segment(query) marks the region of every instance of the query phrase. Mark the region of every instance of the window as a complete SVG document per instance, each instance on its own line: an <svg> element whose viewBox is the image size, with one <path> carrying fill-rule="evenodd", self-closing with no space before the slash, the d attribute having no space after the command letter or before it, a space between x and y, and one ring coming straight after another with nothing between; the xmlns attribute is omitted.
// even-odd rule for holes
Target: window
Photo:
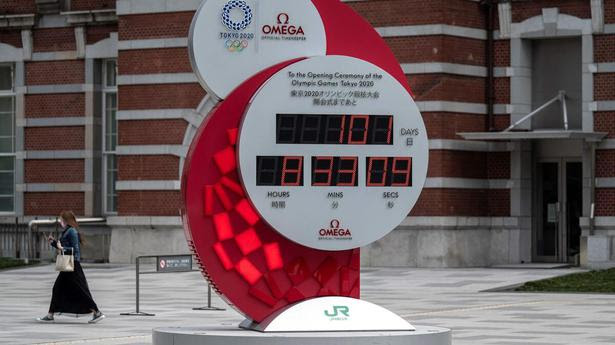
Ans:
<svg viewBox="0 0 615 345"><path fill-rule="evenodd" d="M0 64L0 212L7 213L5 212L14 213L15 189L15 112L14 75L14 68L12 64Z"/></svg>
<svg viewBox="0 0 615 345"><path fill-rule="evenodd" d="M117 70L117 65L116 60L104 60L102 64L103 88L102 87L103 107L103 145L104 187L104 200L103 202L106 213L113 213L117 212L117 193L116 189L117 173L117 158L115 154L117 143L117 119L116 115L117 109L117 86L116 82Z"/></svg>

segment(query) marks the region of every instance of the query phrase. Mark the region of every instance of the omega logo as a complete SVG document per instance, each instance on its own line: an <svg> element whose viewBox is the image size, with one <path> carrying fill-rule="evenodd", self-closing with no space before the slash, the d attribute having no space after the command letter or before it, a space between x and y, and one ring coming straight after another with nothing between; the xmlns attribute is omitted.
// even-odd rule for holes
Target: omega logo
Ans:
<svg viewBox="0 0 615 345"><path fill-rule="evenodd" d="M280 35L301 36L305 36L302 26L289 25L290 16L286 13L279 13L277 17L277 25L266 25L262 26L262 33L266 35Z"/></svg>
<svg viewBox="0 0 615 345"><path fill-rule="evenodd" d="M287 25L289 22L289 18L288 14L284 13L279 13L277 17L277 24L282 24ZM284 21L281 19L284 18Z"/></svg>
<svg viewBox="0 0 615 345"><path fill-rule="evenodd" d="M330 221L330 226L328 229L324 229L324 228L319 230L319 235L322 237L333 237L337 238L342 237L352 237L352 233L351 233L350 229L348 229L340 228L340 221L336 219L334 219Z"/></svg>

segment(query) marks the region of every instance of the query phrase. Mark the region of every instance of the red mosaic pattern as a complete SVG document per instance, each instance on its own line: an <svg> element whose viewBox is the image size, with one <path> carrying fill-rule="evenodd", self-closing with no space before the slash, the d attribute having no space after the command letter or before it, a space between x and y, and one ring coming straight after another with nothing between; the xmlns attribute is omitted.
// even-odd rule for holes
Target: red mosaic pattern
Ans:
<svg viewBox="0 0 615 345"><path fill-rule="evenodd" d="M196 256L202 272L216 290L249 319L259 322L276 310L292 303L318 296L346 296L359 298L359 250L331 251L320 251L297 244L278 234L274 229L267 225L253 207L242 187L239 177L236 150L238 127L250 99L266 79L290 63L285 63L263 72L244 83L212 111L193 142L185 167L182 190L184 194L184 222L188 231L189 244Z"/></svg>

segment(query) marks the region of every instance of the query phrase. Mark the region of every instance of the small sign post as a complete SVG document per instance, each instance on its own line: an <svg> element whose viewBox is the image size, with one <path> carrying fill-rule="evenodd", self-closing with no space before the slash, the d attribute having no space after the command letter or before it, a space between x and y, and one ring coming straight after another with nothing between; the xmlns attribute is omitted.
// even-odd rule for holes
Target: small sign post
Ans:
<svg viewBox="0 0 615 345"><path fill-rule="evenodd" d="M144 274L169 273L186 272L193 271L192 263L193 263L192 255L188 254L186 255L175 255L153 256L138 256L136 259L136 284L135 299L136 307L135 312L120 313L120 315L129 316L155 316L155 314L147 313L140 311L140 282L139 275ZM143 272L140 271L140 260L146 258L156 258L156 270ZM211 306L211 287L208 283L207 298L207 306L194 308L192 310L225 310L225 309Z"/></svg>
<svg viewBox="0 0 615 345"><path fill-rule="evenodd" d="M173 255L175 256L157 256L157 272L161 273L172 272L183 272L192 270L192 256L190 255L179 256Z"/></svg>

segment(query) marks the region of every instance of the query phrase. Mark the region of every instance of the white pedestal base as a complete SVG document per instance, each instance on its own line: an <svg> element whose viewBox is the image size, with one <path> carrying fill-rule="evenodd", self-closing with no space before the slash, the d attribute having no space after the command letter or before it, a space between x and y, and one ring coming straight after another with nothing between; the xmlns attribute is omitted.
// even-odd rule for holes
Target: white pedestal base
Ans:
<svg viewBox="0 0 615 345"><path fill-rule="evenodd" d="M264 333L227 326L225 327L178 328L169 328L153 329L153 345L452 345L451 330L443 328L424 326L416 326L414 331L332 332L304 332L282 333Z"/></svg>
<svg viewBox="0 0 615 345"><path fill-rule="evenodd" d="M295 332L360 331L415 331L414 327L404 319L392 312L382 307L366 301L354 298L335 296L308 299L286 307L275 312L260 323L254 323L250 320L246 320L240 324L241 328L263 332Z"/></svg>

